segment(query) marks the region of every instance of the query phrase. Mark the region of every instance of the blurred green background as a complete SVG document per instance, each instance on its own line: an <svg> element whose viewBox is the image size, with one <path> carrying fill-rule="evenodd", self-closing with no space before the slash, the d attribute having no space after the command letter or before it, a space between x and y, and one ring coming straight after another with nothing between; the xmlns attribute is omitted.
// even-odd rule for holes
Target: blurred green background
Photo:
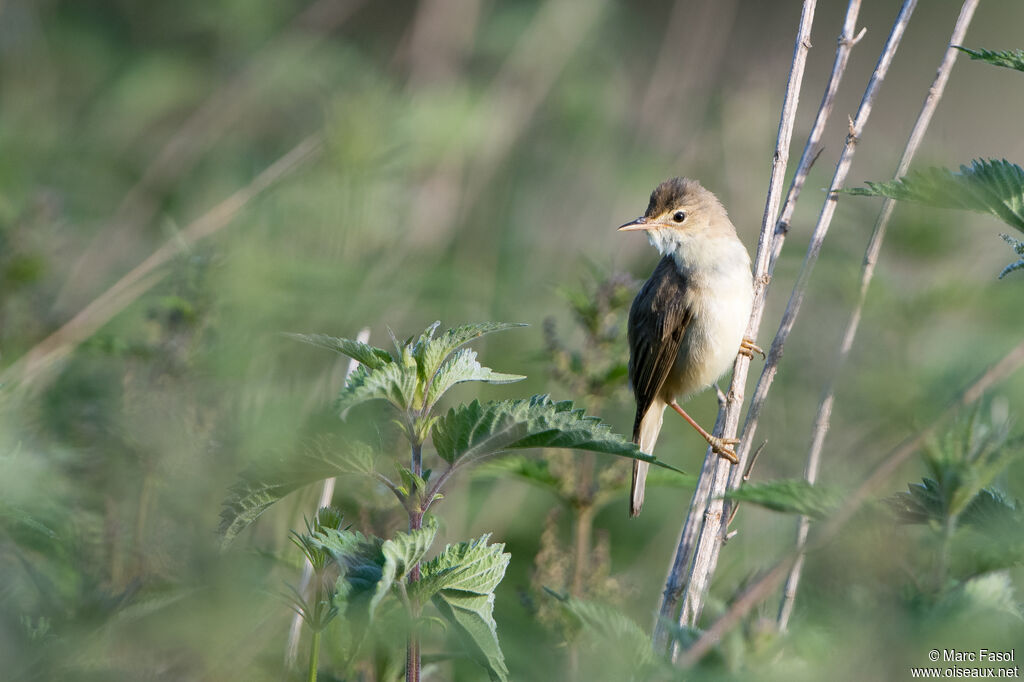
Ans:
<svg viewBox="0 0 1024 682"><path fill-rule="evenodd" d="M286 533L315 507L315 490L286 498L223 554L215 533L220 505L238 472L267 451L286 450L305 433L336 428L329 406L346 362L286 339L278 332L317 332L353 337L365 325L377 346L419 332L428 324L496 320L531 324L480 344L481 360L498 370L530 375L524 384L483 388L485 398L508 398L543 392L588 403L551 380L542 323L552 317L567 347L582 342L558 288L587 282L592 269L646 279L657 257L641 236L616 234L614 227L644 211L650 189L673 174L697 177L723 200L749 249L754 250L800 3L745 0L293 1L0 0L0 365L5 383L0 389L0 658L4 679L286 680L282 662L290 612L278 595L300 572ZM854 354L840 383L822 479L851 489L894 444L928 424L957 391L1020 340L1020 275L994 279L1012 255L997 235L1006 229L989 217L900 205L889 233ZM901 595L914 581L914 543L899 535L864 532L811 559L784 653L711 666L699 674L768 679L904 679L932 647L1019 645L1024 639L1019 614L929 618ZM757 437L768 441L755 478L801 476L813 413L855 291L863 249L879 207L876 199L842 198L803 312L789 343ZM491 532L513 555L496 607L499 631L514 679L563 679L565 649L534 617L532 573L553 497L512 480L458 480L440 510L447 542ZM1024 161L1024 74L960 59L916 164L955 166L978 156ZM945 0L919 6L858 149L850 184L889 178L948 40L961 3ZM627 520L624 499L597 514L614 582L609 599L648 628L691 494L687 488L655 488L640 519ZM867 35L857 46L775 277L759 342L768 347L853 114L898 5L868 1L860 14ZM172 255L151 286L30 386L20 386L18 360L166 242ZM718 605L792 544L792 518L745 506L723 555L711 594ZM798 156L828 74L846 3L821 2L793 146ZM312 135L322 149L244 200L236 215L208 239L189 244L187 228ZM968 47L1020 48L1024 3L985 0L968 34ZM361 481L340 487L335 501L360 528L396 527ZM681 420L668 419L657 456L695 473L705 448ZM633 406L623 378L621 389L596 407L620 432L629 433ZM1024 398L1024 381L999 385L995 407L1015 413ZM708 392L692 400L692 415L713 423L716 399ZM1024 492L1024 468L1018 461L1000 481L1012 496ZM892 480L886 495L923 475L916 460ZM746 625L745 638L756 639L758 617L774 618L774 598ZM462 401L478 395L471 386L453 392Z"/></svg>

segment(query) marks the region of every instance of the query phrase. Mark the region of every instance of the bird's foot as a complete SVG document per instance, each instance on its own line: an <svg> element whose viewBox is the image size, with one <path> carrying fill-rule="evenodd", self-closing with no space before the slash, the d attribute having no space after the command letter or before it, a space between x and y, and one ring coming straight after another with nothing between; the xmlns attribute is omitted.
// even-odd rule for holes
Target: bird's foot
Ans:
<svg viewBox="0 0 1024 682"><path fill-rule="evenodd" d="M736 438L724 438L712 436L706 439L713 451L723 457L735 464L739 462L737 455L731 446L738 445L741 441Z"/></svg>
<svg viewBox="0 0 1024 682"><path fill-rule="evenodd" d="M746 356L752 359L755 352L761 355L762 359L766 358L765 352L758 346L756 344L753 339L744 337L741 343L738 353Z"/></svg>

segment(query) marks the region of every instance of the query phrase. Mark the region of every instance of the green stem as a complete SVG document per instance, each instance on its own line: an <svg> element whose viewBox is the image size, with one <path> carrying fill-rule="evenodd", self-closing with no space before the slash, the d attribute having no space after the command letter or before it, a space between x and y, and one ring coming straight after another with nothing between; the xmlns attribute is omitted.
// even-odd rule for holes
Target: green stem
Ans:
<svg viewBox="0 0 1024 682"><path fill-rule="evenodd" d="M318 630L314 630L312 635L310 656L310 660L307 678L307 682L316 682L317 676L318 663L320 644L321 632Z"/></svg>
<svg viewBox="0 0 1024 682"><path fill-rule="evenodd" d="M406 682L420 682L421 667L420 644L418 636L415 629L410 633L407 642ZM422 442L412 442L411 469L416 476L422 476ZM421 507L409 512L409 530L416 530L421 528L424 511ZM409 571L408 582L417 582L420 578L420 567L418 563ZM419 615L419 603L410 603L411 614L414 629L416 626L415 622ZM417 507L426 506L422 504Z"/></svg>
<svg viewBox="0 0 1024 682"><path fill-rule="evenodd" d="M943 535L939 558L936 567L936 590L940 597L943 592L947 581L948 570L952 545L952 540L955 533L957 521L956 516L948 516L944 525Z"/></svg>

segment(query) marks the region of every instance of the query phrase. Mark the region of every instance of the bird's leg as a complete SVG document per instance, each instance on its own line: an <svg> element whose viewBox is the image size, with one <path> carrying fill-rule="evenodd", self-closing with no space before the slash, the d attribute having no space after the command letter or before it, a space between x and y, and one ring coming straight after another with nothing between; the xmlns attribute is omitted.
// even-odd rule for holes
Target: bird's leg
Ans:
<svg viewBox="0 0 1024 682"><path fill-rule="evenodd" d="M738 353L746 356L752 359L754 352L758 353L764 360L766 357L765 353L754 341L754 340L747 337L744 337L741 343Z"/></svg>
<svg viewBox="0 0 1024 682"><path fill-rule="evenodd" d="M733 438L722 438L714 436L708 432L703 428L679 406L677 402L673 401L669 405L692 426L711 446L713 451L724 457L734 463L738 463L738 458L736 454L730 446L740 443L739 439Z"/></svg>

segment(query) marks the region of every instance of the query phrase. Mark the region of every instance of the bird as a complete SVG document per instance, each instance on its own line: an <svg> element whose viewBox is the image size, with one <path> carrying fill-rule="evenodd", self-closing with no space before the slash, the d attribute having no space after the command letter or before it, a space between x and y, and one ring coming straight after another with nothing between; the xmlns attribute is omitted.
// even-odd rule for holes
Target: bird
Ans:
<svg viewBox="0 0 1024 682"><path fill-rule="evenodd" d="M632 439L644 453L652 454L662 426L664 409L670 406L704 437L715 452L733 462L739 462L732 447L740 442L736 439L715 437L704 429L678 405L681 401L711 386L726 372L739 352L750 357L763 351L745 334L753 303L753 282L750 257L719 199L696 180L677 176L658 185L652 193L645 214L620 226L618 231L643 231L662 257L632 303L628 316L629 376L637 405ZM629 510L631 518L638 515L643 504L648 463L634 458Z"/></svg>

